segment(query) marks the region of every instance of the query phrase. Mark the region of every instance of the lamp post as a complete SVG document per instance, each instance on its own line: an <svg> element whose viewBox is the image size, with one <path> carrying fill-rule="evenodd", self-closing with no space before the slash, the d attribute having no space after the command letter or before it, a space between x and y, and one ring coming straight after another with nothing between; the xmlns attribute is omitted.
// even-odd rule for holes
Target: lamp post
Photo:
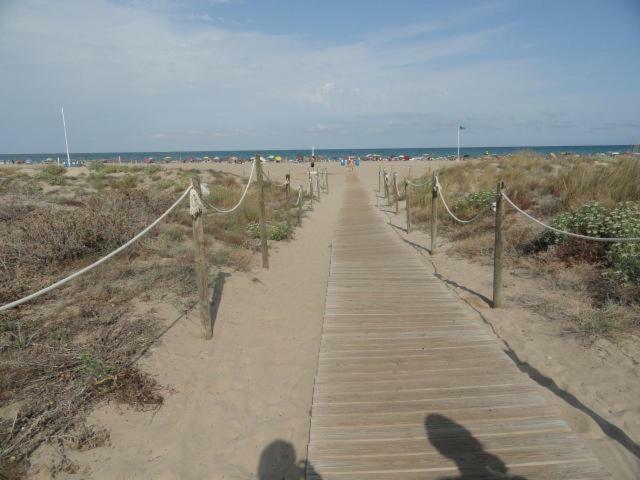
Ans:
<svg viewBox="0 0 640 480"><path fill-rule="evenodd" d="M460 158L460 141L461 131L466 129L464 126L460 125L458 125L457 138L457 159L459 162Z"/></svg>

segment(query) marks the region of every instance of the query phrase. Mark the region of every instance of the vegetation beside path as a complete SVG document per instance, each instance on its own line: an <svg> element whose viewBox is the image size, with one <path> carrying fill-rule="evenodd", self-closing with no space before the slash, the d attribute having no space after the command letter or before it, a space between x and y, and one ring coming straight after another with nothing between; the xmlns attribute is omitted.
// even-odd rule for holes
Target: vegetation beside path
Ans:
<svg viewBox="0 0 640 480"><path fill-rule="evenodd" d="M494 239L494 215L488 207L494 202L497 180L504 180L509 197L522 209L554 227L575 233L599 237L640 237L640 159L632 155L613 158L572 156L553 158L522 152L510 158L477 160L460 163L444 169L439 174L443 194L457 216L464 219L472 217L484 208L486 212L477 222L462 226L454 223L439 202L439 221L442 233L452 244L452 251L475 261L488 263L492 260ZM604 243L582 240L544 230L506 205L505 252L510 270L528 276L534 275L550 280L555 288L568 291L585 300L576 306L553 305L546 301L528 299L530 306L553 318L570 320L579 333L614 335L640 328L640 245L636 243ZM412 223L425 226L430 220L431 184L414 188L412 199ZM418 184L431 179L429 173L425 178L414 180Z"/></svg>
<svg viewBox="0 0 640 480"><path fill-rule="evenodd" d="M65 448L89 449L108 441L108 432L85 425L84 418L95 403L108 398L141 409L157 408L162 402L162 387L138 368L136 361L157 338L162 329L151 304L172 304L177 312L185 312L197 302L190 216L186 201L152 232L116 258L61 289L35 301L0 314L0 479L22 478L28 467L29 455L44 442L49 442L64 452ZM31 168L0 168L0 306L50 284L92 262L126 242L165 211L188 186L192 176L198 174L210 190L207 201L222 208L234 205L239 199L247 179L208 170L182 170L153 166L122 166L96 163L73 173L56 165ZM250 270L258 243L253 232L259 217L258 195L254 186L239 209L226 215L208 214L205 220L211 281L221 268ZM287 205L282 186L265 181L266 205L272 240L284 240L293 236L293 225L287 225ZM73 473L76 467L63 455L57 470Z"/></svg>

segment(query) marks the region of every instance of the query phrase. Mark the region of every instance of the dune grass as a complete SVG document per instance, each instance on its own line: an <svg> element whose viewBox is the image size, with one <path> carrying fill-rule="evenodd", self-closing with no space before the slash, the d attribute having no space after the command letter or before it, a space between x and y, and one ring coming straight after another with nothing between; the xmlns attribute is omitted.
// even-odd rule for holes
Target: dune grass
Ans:
<svg viewBox="0 0 640 480"><path fill-rule="evenodd" d="M464 219L470 218L484 209L486 213L476 223L462 226L453 222L439 202L438 209L442 234L451 241L453 251L478 261L487 262L493 254L493 236L494 214L488 207L494 202L497 181L504 181L508 195L518 206L544 222L565 230L588 235L606 237L640 237L640 159L634 156L606 157L561 157L548 159L538 155L522 152L512 157L473 160L448 166L439 173L444 196L456 215ZM617 329L603 327L613 324L614 313L626 309L623 324L630 328L640 327L640 249L637 243L605 244L574 239L546 232L506 205L505 238L509 263L513 266L544 265L545 272L586 264L598 272L596 278L585 278L579 288L589 293L593 310L586 321L579 319L576 324L578 329L592 333L610 333ZM430 220L431 185L414 190L412 198L412 221L424 225ZM428 174L417 182L430 178Z"/></svg>
<svg viewBox="0 0 640 480"><path fill-rule="evenodd" d="M111 261L55 293L0 315L0 470L17 479L25 474L30 454L44 442L52 442L61 448L89 448L107 440L104 432L86 427L83 419L95 402L108 397L141 409L157 408L163 402L158 384L138 369L135 360L156 340L160 327L152 313L140 314L134 305L144 302L161 302L172 304L178 312L191 308L196 302L191 223L187 201L149 235ZM228 208L238 201L245 181L212 171L172 170L157 166L130 166L92 164L87 175L68 176L64 167L48 166L28 175L13 169L1 169L0 176L0 305L50 284L116 248L157 218L189 184L194 174L210 187L209 203ZM211 281L219 268L250 270L258 244L249 227L258 219L258 196L254 185L240 209L229 215L207 214L205 220ZM265 188L268 217L272 224L287 219L283 190L267 181ZM290 227L276 239L290 238L294 227ZM60 469L73 471L73 465L59 465Z"/></svg>

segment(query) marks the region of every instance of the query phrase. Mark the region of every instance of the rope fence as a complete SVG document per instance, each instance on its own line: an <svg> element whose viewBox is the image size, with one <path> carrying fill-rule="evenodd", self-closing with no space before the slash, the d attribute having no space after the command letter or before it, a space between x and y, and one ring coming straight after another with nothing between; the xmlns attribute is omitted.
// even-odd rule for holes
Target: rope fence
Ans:
<svg viewBox="0 0 640 480"><path fill-rule="evenodd" d="M422 187L433 184L431 203L431 243L430 254L434 254L436 250L438 215L437 203L439 198L446 212L455 222L465 225L473 223L479 219L489 210L493 210L495 214L495 227L493 293L492 307L497 308L502 307L502 295L503 283L502 279L504 244L503 223L505 203L513 208L516 212L545 229L561 235L587 241L613 243L623 243L640 242L640 237L616 237L612 238L589 236L560 229L548 224L533 216L518 206L507 194L503 182L498 182L495 197L495 202L486 204L476 215L468 219L462 219L455 215L445 199L444 189L439 180L438 174L434 171L432 179L426 179L422 182L414 182L409 178L404 178L406 221L406 230L408 234L411 227L411 187ZM396 204L396 213L398 213L398 203L399 192L397 182L397 173L393 174L381 168L378 174L378 192L382 193L384 187L384 196L391 205L391 175L393 175L394 193Z"/></svg>
<svg viewBox="0 0 640 480"><path fill-rule="evenodd" d="M260 208L260 231L263 268L268 268L268 254L266 232L267 223L265 212L264 184L263 179L267 174L262 168L262 162L257 156L253 162L248 180L237 203L233 207L226 209L217 207L205 200L205 196L209 195L209 190L206 184L201 184L198 177L193 177L190 185L167 210L141 231L119 247L87 266L46 287L19 299L0 306L0 312L5 312L38 298L66 284L101 265L121 253L148 233L161 222L181 204L189 196L189 212L193 221L195 258L196 281L198 288L201 320L205 338L212 338L213 330L208 292L208 271L206 265L204 226L203 218L205 213L229 214L239 208L244 202L255 175L257 179ZM287 224L290 224L290 211L292 207L297 207L298 224L301 223L302 211L304 200L304 191L302 185L298 185L298 193L295 203L290 202L290 174L287 173L285 182L276 186L286 187ZM326 193L328 193L328 174L326 170L322 174ZM315 175L319 199L320 192L318 175ZM310 195L313 199L313 188L311 183L310 188ZM212 212L205 212L208 208Z"/></svg>
<svg viewBox="0 0 640 480"><path fill-rule="evenodd" d="M73 273L49 286L13 302L0 306L0 312L9 310L23 304L35 299L53 290L66 284L72 280L92 270L108 260L126 249L137 241L151 230L157 225L179 205L192 191L192 187L190 185L168 209L153 222L140 232L128 241L108 254L91 264Z"/></svg>

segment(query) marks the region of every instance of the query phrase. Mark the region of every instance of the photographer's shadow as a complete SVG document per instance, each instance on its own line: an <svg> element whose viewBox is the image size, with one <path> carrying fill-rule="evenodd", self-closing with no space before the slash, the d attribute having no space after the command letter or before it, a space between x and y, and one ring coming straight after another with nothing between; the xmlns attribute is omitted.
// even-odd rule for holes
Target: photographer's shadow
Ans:
<svg viewBox="0 0 640 480"><path fill-rule="evenodd" d="M528 480L524 477L509 475L507 465L497 456L485 451L483 445L463 426L440 414L429 414L425 420L425 429L430 442L440 454L448 458L455 463L461 475L454 477L442 477L438 480L470 480L489 479Z"/></svg>
<svg viewBox="0 0 640 480"><path fill-rule="evenodd" d="M291 443L281 440L275 440L266 447L261 454L258 466L258 480L303 480L307 478L315 480L321 480L321 478L310 464L304 460L296 460L296 453L295 449Z"/></svg>

